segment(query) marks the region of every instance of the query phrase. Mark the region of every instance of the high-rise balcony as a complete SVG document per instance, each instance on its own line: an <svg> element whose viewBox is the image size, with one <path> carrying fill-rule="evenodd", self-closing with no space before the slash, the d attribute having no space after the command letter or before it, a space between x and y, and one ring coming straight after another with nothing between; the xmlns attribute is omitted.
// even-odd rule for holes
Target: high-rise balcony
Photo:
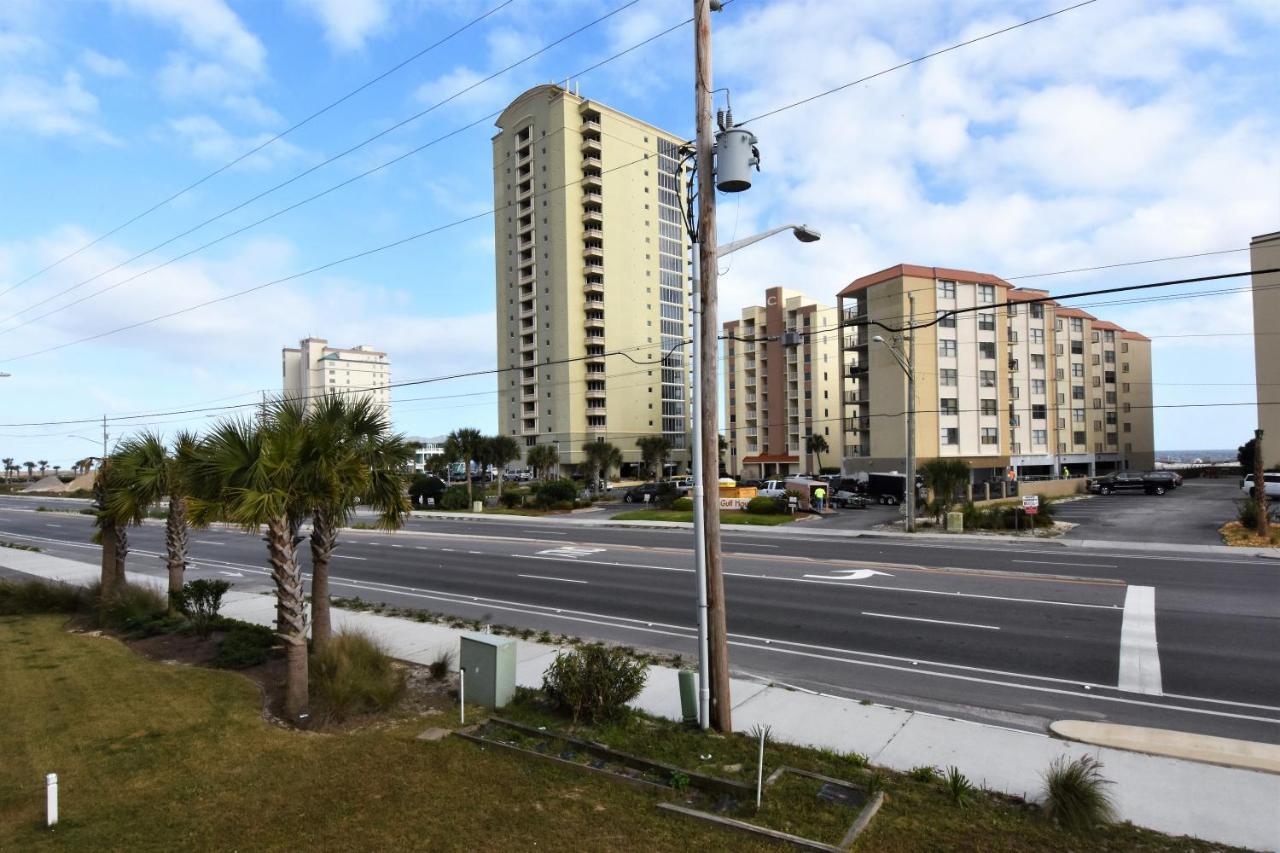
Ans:
<svg viewBox="0 0 1280 853"><path fill-rule="evenodd" d="M530 304L526 307L522 307L518 315L521 320L536 317L536 304Z"/></svg>
<svg viewBox="0 0 1280 853"><path fill-rule="evenodd" d="M603 329L588 329L586 332L586 343L589 345L604 345L605 339Z"/></svg>
<svg viewBox="0 0 1280 853"><path fill-rule="evenodd" d="M597 172L588 172L583 175L581 182L582 186L585 190L600 189L602 186L602 176Z"/></svg>
<svg viewBox="0 0 1280 853"><path fill-rule="evenodd" d="M522 432L527 435L538 433L536 419L526 419L523 423Z"/></svg>
<svg viewBox="0 0 1280 853"><path fill-rule="evenodd" d="M603 199L602 193L597 189L591 189L589 190L584 190L583 195L584 203L602 204Z"/></svg>
<svg viewBox="0 0 1280 853"><path fill-rule="evenodd" d="M526 285L533 284L535 280L535 268L531 266L520 268L517 280L518 285Z"/></svg>
<svg viewBox="0 0 1280 853"><path fill-rule="evenodd" d="M589 265L592 259L603 259L603 245L591 243L584 246L583 253L584 257L588 260Z"/></svg>
<svg viewBox="0 0 1280 853"><path fill-rule="evenodd" d="M591 168L598 169L602 168L602 161L598 156L592 155L586 155L583 159L582 164L585 169Z"/></svg>
<svg viewBox="0 0 1280 853"><path fill-rule="evenodd" d="M607 427L605 423L593 423L589 418L586 428L589 433L603 432L607 431Z"/></svg>
<svg viewBox="0 0 1280 853"><path fill-rule="evenodd" d="M607 393L604 388L595 389L589 388L585 392L585 396L587 400L598 399L604 399Z"/></svg>
<svg viewBox="0 0 1280 853"><path fill-rule="evenodd" d="M520 150L522 151L517 154L516 167L522 167L531 163L533 158L532 147L531 147Z"/></svg>
<svg viewBox="0 0 1280 853"><path fill-rule="evenodd" d="M517 186L516 200L519 201L532 198L533 192L533 185L532 180Z"/></svg>
<svg viewBox="0 0 1280 853"><path fill-rule="evenodd" d="M594 131L599 132L601 129L601 125L598 119L592 118L584 117L580 128L584 131Z"/></svg>
<svg viewBox="0 0 1280 853"><path fill-rule="evenodd" d="M590 336L591 330L599 330L602 334L605 324L605 320L603 314L590 313L585 317L584 324Z"/></svg>
<svg viewBox="0 0 1280 853"><path fill-rule="evenodd" d="M584 293L591 295L603 295L604 291L604 286L603 282L595 281L589 281L584 286Z"/></svg>
<svg viewBox="0 0 1280 853"><path fill-rule="evenodd" d="M534 226L532 218L530 218L521 224L518 224L516 234L518 238L522 238L532 234Z"/></svg>
<svg viewBox="0 0 1280 853"><path fill-rule="evenodd" d="M520 398L521 402L536 402L538 399L538 395L536 389L534 390L523 390Z"/></svg>
<svg viewBox="0 0 1280 853"><path fill-rule="evenodd" d="M601 275L604 271L604 264L598 261L588 261L585 265L584 270L586 275Z"/></svg>
<svg viewBox="0 0 1280 853"><path fill-rule="evenodd" d="M603 240L604 234L603 229L599 227L595 227L588 225L584 230L584 239Z"/></svg>
<svg viewBox="0 0 1280 853"><path fill-rule="evenodd" d="M598 155L601 151L601 142L598 136L584 136L582 141L581 148L584 154L588 154L593 153Z"/></svg>
<svg viewBox="0 0 1280 853"><path fill-rule="evenodd" d="M584 211L582 218L584 225L591 226L597 226L602 223L602 211L598 209L589 209Z"/></svg>

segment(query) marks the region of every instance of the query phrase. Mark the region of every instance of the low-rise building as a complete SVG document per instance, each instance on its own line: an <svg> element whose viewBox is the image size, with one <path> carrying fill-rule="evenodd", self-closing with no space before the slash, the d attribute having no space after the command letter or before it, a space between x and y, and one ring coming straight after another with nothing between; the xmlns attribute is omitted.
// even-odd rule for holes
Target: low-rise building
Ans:
<svg viewBox="0 0 1280 853"><path fill-rule="evenodd" d="M1263 444L1264 465L1269 468L1280 465L1280 273L1258 273L1266 269L1280 269L1280 231L1254 237L1251 243L1252 292L1256 375L1256 394L1259 428L1264 429Z"/></svg>
<svg viewBox="0 0 1280 853"><path fill-rule="evenodd" d="M366 397L380 408L389 421L391 368L387 354L364 345L348 349L330 347L325 339L308 338L301 340L298 348L282 348L283 395L285 399L312 401L326 394L341 394L350 399Z"/></svg>

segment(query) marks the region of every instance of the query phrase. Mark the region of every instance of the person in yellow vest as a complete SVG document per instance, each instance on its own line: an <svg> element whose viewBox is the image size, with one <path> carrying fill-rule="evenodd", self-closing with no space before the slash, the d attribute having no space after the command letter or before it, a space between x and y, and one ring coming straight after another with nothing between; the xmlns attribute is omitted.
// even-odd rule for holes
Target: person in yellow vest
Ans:
<svg viewBox="0 0 1280 853"><path fill-rule="evenodd" d="M813 490L814 505L818 512L822 512L824 508L824 503L826 495L826 491L824 487L820 486Z"/></svg>
<svg viewBox="0 0 1280 853"><path fill-rule="evenodd" d="M1068 467L1064 465L1062 469L1062 475L1063 479L1070 479L1071 475Z"/></svg>

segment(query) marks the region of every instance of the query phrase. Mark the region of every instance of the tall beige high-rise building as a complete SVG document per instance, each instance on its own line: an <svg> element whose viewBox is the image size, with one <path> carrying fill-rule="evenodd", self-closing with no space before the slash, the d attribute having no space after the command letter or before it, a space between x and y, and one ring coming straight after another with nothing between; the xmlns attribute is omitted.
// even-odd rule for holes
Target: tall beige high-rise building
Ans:
<svg viewBox="0 0 1280 853"><path fill-rule="evenodd" d="M313 400L325 394L341 394L350 399L366 397L381 408L385 416L390 420L390 394L391 368L388 354L363 345L348 349L330 347L325 339L308 338L301 340L298 348L282 348L283 395L286 399Z"/></svg>
<svg viewBox="0 0 1280 853"><path fill-rule="evenodd" d="M640 436L663 435L672 443L674 461L687 463L690 383L688 352L680 345L690 336L688 240L681 213L683 176L681 138L554 84L535 87L516 98L497 119L498 134L492 140L494 173L499 429L530 446L545 442L557 446L562 464L580 464L585 442L603 440L620 448L630 471L641 458L635 442Z"/></svg>
<svg viewBox="0 0 1280 853"><path fill-rule="evenodd" d="M975 481L1003 478L1011 467L1021 476L1055 476L1065 467L1073 474L1154 467L1150 339L1078 309L1059 305L1044 291L1017 288L994 275L963 270L899 265L855 280L840 292L837 304L846 330L841 339L844 386L845 472L903 470L905 449L906 377L888 349L872 339L877 335L892 341L895 329L906 327L912 300L916 324L939 321L915 331L916 435L917 461L950 456L970 463ZM968 309L951 317L945 312Z"/></svg>
<svg viewBox="0 0 1280 853"><path fill-rule="evenodd" d="M820 467L839 467L844 454L843 447L839 326L837 310L794 291L776 287L766 290L764 305L743 308L741 319L725 322L725 427L729 445L725 461L728 472L745 477L766 479L806 472L817 474ZM806 438L811 435L823 437L829 450L807 457Z"/></svg>
<svg viewBox="0 0 1280 853"><path fill-rule="evenodd" d="M1280 466L1280 273L1259 274L1255 273L1252 277L1253 314L1258 416L1258 425L1263 431L1264 463L1266 467ZM1255 271L1267 269L1280 269L1280 231L1254 237L1251 243L1251 269Z"/></svg>

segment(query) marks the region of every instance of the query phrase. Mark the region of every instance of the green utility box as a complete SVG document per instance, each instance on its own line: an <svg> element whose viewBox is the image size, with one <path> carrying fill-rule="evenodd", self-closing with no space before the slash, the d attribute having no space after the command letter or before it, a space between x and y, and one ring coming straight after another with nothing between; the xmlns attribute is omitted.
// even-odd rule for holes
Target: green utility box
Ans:
<svg viewBox="0 0 1280 853"><path fill-rule="evenodd" d="M964 516L962 512L948 512L946 516L946 528L948 532L962 532L964 527Z"/></svg>
<svg viewBox="0 0 1280 853"><path fill-rule="evenodd" d="M515 639L486 634L468 633L460 637L460 668L464 674L465 701L469 704L481 705L494 708L501 708L508 704L514 696L517 658L516 653L517 644Z"/></svg>

